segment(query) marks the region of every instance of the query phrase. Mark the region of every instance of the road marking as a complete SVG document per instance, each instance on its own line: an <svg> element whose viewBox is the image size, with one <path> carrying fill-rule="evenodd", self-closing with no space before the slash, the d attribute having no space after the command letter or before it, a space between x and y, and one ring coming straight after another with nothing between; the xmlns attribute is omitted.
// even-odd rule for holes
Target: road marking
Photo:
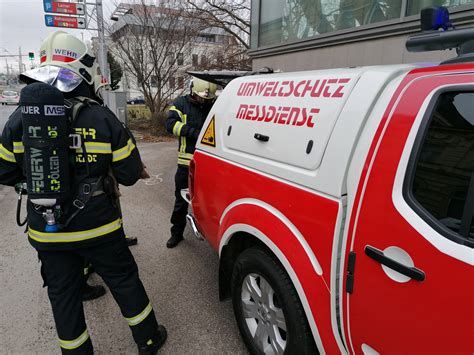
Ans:
<svg viewBox="0 0 474 355"><path fill-rule="evenodd" d="M143 180L145 183L145 185L150 186L156 185L163 182L163 180L162 176L165 174L161 173L160 173L155 175L151 174L149 179Z"/></svg>

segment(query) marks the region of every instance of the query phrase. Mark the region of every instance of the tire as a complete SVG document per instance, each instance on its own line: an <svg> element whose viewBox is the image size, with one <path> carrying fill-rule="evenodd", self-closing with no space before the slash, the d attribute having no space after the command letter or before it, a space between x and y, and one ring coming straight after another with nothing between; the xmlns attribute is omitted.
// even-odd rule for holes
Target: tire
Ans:
<svg viewBox="0 0 474 355"><path fill-rule="evenodd" d="M288 275L275 257L258 247L253 247L244 251L237 259L233 269L231 284L232 288L232 298L234 313L240 332L247 347L251 354L319 354L316 346L301 303L294 287Z"/></svg>

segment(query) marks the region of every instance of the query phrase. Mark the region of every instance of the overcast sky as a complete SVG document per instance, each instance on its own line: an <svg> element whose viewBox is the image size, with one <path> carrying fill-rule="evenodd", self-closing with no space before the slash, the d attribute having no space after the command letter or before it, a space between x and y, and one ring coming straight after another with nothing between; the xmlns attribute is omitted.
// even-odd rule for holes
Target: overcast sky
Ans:
<svg viewBox="0 0 474 355"><path fill-rule="evenodd" d="M40 45L43 39L50 33L58 29L45 27L44 20L43 0L0 0L0 72L6 72L5 58L9 64L13 65L14 70L19 71L18 59L19 47L21 46L22 53L35 52L35 61L38 61L38 54ZM85 40L96 35L96 31L80 30L66 30L80 38L82 34ZM114 4L118 0L103 0L104 6L104 16L107 20L114 8ZM18 57L13 58L6 58L2 56L10 54L15 55ZM29 68L29 61L27 57L23 57L23 61ZM88 2L94 2L94 0L88 0Z"/></svg>

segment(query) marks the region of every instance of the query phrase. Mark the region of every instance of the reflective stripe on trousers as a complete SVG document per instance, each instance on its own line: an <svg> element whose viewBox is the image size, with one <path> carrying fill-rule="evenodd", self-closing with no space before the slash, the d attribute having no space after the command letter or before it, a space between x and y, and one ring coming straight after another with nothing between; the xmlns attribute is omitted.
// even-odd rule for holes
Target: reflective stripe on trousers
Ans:
<svg viewBox="0 0 474 355"><path fill-rule="evenodd" d="M189 166L190 165L190 161L193 157L193 154L189 153L178 152L178 164L181 165Z"/></svg>
<svg viewBox="0 0 474 355"><path fill-rule="evenodd" d="M65 340L59 339L59 343L61 348L68 350L72 350L77 348L81 346L88 338L89 340L89 335L87 329L79 336L79 337L73 340Z"/></svg>
<svg viewBox="0 0 474 355"><path fill-rule="evenodd" d="M140 323L151 313L153 309L151 305L151 303L149 303L142 312L135 316L130 318L125 318L130 326L134 326L139 324Z"/></svg>

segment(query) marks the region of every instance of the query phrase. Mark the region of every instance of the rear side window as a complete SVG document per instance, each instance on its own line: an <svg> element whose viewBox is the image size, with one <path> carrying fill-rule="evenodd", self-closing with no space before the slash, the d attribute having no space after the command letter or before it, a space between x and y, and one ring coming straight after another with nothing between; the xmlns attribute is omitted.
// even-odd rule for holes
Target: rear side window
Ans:
<svg viewBox="0 0 474 355"><path fill-rule="evenodd" d="M448 238L459 243L473 247L474 241L474 92L445 92L439 96L426 121L412 159L405 192L412 208L428 223Z"/></svg>

